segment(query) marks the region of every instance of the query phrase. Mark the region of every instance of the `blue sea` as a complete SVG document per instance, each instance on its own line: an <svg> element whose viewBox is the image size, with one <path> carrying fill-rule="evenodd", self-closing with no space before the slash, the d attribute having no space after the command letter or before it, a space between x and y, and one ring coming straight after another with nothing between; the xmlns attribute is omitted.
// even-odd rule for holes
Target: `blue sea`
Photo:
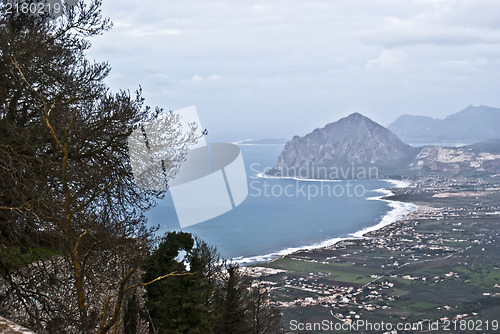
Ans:
<svg viewBox="0 0 500 334"><path fill-rule="evenodd" d="M275 165L284 145L280 144L244 144L240 145L246 169L249 188L249 195L242 204L227 213L202 223L184 228L180 228L172 199L169 193L151 210L147 213L148 224L160 227L158 234L162 235L169 231L186 231L194 234L217 248L223 257L244 264L266 261L302 249L311 249L331 245L345 238L358 238L367 232L392 223L417 207L412 204L384 200L380 198L391 193L386 188L403 185L398 181L373 179L357 180L325 181L276 178L265 178L258 175Z"/></svg>

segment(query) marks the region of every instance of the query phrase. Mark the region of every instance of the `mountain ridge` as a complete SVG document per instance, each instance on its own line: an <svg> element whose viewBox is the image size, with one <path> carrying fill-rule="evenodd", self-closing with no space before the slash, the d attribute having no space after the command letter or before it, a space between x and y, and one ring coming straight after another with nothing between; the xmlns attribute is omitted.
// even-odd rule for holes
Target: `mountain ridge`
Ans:
<svg viewBox="0 0 500 334"><path fill-rule="evenodd" d="M439 142L452 144L456 143L467 144L471 144L491 139L500 138L500 109L483 105L477 106L470 105L464 109L443 119L422 116L403 114L387 128L400 137L403 142L411 144L414 143L425 143L427 144Z"/></svg>

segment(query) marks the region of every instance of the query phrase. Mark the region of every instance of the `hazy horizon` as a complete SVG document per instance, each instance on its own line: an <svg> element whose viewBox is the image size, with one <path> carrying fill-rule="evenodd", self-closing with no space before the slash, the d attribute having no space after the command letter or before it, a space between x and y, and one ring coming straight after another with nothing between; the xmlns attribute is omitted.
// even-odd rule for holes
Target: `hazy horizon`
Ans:
<svg viewBox="0 0 500 334"><path fill-rule="evenodd" d="M219 0L205 2L193 1L188 3L151 1L146 6L130 1L107 0L103 4L103 15L115 22L112 30L94 39L89 56L99 61L110 61L112 71L107 82L113 90L126 89L133 91L141 84L147 104L174 109L196 104L203 127L207 127L212 138L290 138L294 135L302 135L355 112L360 113L385 126L396 120L402 113L443 118L472 105L500 106L500 97L495 90L500 84L500 8L496 0L417 0L409 1L383 0L346 2L319 0L311 2L288 1L250 2Z"/></svg>

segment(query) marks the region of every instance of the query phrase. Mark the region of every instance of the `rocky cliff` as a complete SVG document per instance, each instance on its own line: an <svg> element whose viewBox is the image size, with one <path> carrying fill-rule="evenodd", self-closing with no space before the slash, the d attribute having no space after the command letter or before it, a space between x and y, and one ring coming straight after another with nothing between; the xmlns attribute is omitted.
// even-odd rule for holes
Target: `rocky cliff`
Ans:
<svg viewBox="0 0 500 334"><path fill-rule="evenodd" d="M344 173L348 173L351 179L353 170L349 171L346 169L355 169L375 167L383 171L406 167L418 153L418 150L404 143L389 130L358 113L354 113L333 123L328 124L324 127L317 129L302 137L296 136L286 144L284 149L278 159L276 169L267 172L272 175L278 175L281 170L306 170L307 174L301 173L302 177L312 177L315 170L325 171L334 168L338 170L342 169ZM332 178L325 175L316 175L316 178ZM334 178L344 178L340 176Z"/></svg>
<svg viewBox="0 0 500 334"><path fill-rule="evenodd" d="M474 171L481 171L500 172L500 140L491 140L468 146L460 147L439 147L437 146L423 147L420 152L409 166L409 169L451 172Z"/></svg>

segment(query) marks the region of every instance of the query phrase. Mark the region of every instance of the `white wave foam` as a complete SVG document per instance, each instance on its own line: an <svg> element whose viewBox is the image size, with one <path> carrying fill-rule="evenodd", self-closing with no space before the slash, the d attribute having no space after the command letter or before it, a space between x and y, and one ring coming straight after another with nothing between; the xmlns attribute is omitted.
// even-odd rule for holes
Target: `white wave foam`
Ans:
<svg viewBox="0 0 500 334"><path fill-rule="evenodd" d="M351 236L359 238L363 237L366 233L374 231L391 224L396 222L402 219L406 215L413 211L417 210L418 206L413 203L401 202L392 200L384 199L384 197L394 194L389 189L383 188L374 190L382 194L381 196L371 197L366 200L377 200L387 202L391 210L382 217L381 221L377 224L354 233ZM406 181L392 180L386 180L388 181L397 187L406 187L410 185L410 183Z"/></svg>
<svg viewBox="0 0 500 334"><path fill-rule="evenodd" d="M403 188L407 187L411 185L411 182L410 182L406 180L400 180L388 179L384 181L386 181L392 184L394 188Z"/></svg>
<svg viewBox="0 0 500 334"><path fill-rule="evenodd" d="M302 251L324 248L335 244L341 241L350 238L334 238L322 242L316 243L312 245L299 247L292 247L288 248L275 252L263 255L247 257L240 257L232 258L231 261L241 264L251 264L261 262L267 262L283 256Z"/></svg>
<svg viewBox="0 0 500 334"><path fill-rule="evenodd" d="M381 196L376 196L367 198L367 200L382 200L383 197L389 196L393 194L389 189L384 188L380 188L373 191L381 193Z"/></svg>
<svg viewBox="0 0 500 334"><path fill-rule="evenodd" d="M240 141L233 142L233 144L237 145L244 144L246 142L254 140L254 139L249 138L249 139L240 140Z"/></svg>
<svg viewBox="0 0 500 334"><path fill-rule="evenodd" d="M366 233L374 231L394 223L400 220L407 214L417 209L417 205L410 203L399 202L386 200L382 200L388 203L391 209L387 214L382 217L381 221L377 224L354 233L350 235L357 238L362 238Z"/></svg>
<svg viewBox="0 0 500 334"><path fill-rule="evenodd" d="M271 176L264 173L260 173L256 175L258 178L273 179L285 179L301 181L314 182L337 182L346 181L344 180L322 179L307 179L296 177L291 177L279 176L281 177Z"/></svg>

